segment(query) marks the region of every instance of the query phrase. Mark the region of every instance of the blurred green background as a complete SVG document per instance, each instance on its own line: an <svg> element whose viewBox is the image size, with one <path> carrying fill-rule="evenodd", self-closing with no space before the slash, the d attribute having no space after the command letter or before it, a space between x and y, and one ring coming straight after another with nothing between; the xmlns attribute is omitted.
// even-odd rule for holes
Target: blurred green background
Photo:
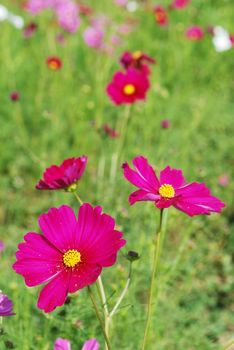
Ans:
<svg viewBox="0 0 234 350"><path fill-rule="evenodd" d="M8 0L0 2L14 13L22 16L26 22L35 21L39 27L31 39L26 40L21 32L7 22L0 22L0 169L1 173L0 194L0 239L7 245L0 257L0 288L13 299L16 316L3 320L3 331L0 337L0 349L14 348L20 350L52 350L55 339L60 336L71 340L73 349L80 349L86 338L95 337L103 344L101 333L85 290L71 296L70 303L47 316L35 307L39 289L25 287L23 279L11 269L17 246L27 231L38 231L37 217L51 207L66 203L78 209L76 201L70 194L61 192L39 192L34 189L45 168L52 164L59 164L66 158L86 154L89 158L87 169L79 185L79 192L82 200L102 205L106 212L114 216L127 241L123 254L132 249L138 251L142 258L133 265L133 281L129 292L114 320L112 332L113 349L135 350L140 348L145 320L150 274L152 242L159 214L151 203L139 203L130 208L127 199L133 187L123 179L121 167L122 162L140 154L146 156L158 171L167 165L182 169L188 181L205 182L215 196L223 200L227 206L221 215L190 218L173 208L169 210L166 240L161 262L160 295L151 331L152 343L150 350L203 350L222 349L231 338L234 330L233 303L233 267L232 263L234 210L233 203L234 182L232 178L234 161L233 153L234 149L233 94L234 49L221 53L215 52L209 33L199 43L186 40L184 33L189 24L197 24L205 28L210 25L220 25L233 32L233 0L194 0L183 10L170 12L170 23L167 28L160 28L155 23L153 14L144 10L141 2L137 12L130 13L116 6L110 0L86 1L97 13L103 13L115 23L108 28L109 34L115 34L116 26L128 21L136 23L133 31L122 38L122 44L116 48L112 57L85 46L82 35L89 21L83 16L81 27L76 34L66 36L65 44L61 45L54 38L60 31L47 11L34 18L21 9L18 2ZM157 65L152 67L151 86L146 103L135 104L131 110L131 117L124 148L115 172L114 159L120 138L110 139L100 129L105 122L119 130L126 106L115 107L105 94L105 88L115 71L119 69L118 59L124 50L141 50L157 60ZM117 265L102 274L111 306L125 283L128 271L125 257L120 253ZM63 60L63 68L56 72L49 70L45 62L50 55L58 55ZM220 186L218 177L227 174L230 182L225 186ZM19 91L20 101L14 102L8 97L12 91ZM171 124L169 129L162 129L160 121L168 118Z"/></svg>

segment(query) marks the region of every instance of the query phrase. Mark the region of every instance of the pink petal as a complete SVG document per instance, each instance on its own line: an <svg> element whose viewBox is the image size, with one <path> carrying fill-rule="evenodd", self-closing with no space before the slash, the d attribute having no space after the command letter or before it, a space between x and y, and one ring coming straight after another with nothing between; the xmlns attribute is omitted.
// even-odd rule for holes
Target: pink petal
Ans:
<svg viewBox="0 0 234 350"><path fill-rule="evenodd" d="M159 182L153 169L148 163L147 159L143 157L136 157L133 161L133 163L136 169L136 171L132 170L129 166L128 163L125 163L121 166L124 170L124 175L126 179L134 185L145 191L150 192L156 194L157 190L159 186Z"/></svg>
<svg viewBox="0 0 234 350"><path fill-rule="evenodd" d="M71 276L69 284L69 293L73 293L80 289L81 289L95 282L101 273L102 269L103 268L99 265L95 264L84 263L86 264L81 265L83 264L78 265L78 267L72 270Z"/></svg>
<svg viewBox="0 0 234 350"><path fill-rule="evenodd" d="M162 198L156 202L156 207L161 209L170 207L171 206L175 203L175 198L169 199L166 198Z"/></svg>
<svg viewBox="0 0 234 350"><path fill-rule="evenodd" d="M67 269L69 270L65 270L60 273L55 277L41 290L38 301L37 306L41 309L45 311L46 313L51 312L57 307L63 305L66 299L68 293L69 283L71 275L71 270Z"/></svg>
<svg viewBox="0 0 234 350"><path fill-rule="evenodd" d="M181 170L173 169L172 169L168 166L163 170L161 171L160 176L160 183L161 185L166 184L170 184L175 188L181 187L182 186L186 183Z"/></svg>
<svg viewBox="0 0 234 350"><path fill-rule="evenodd" d="M54 349L52 350L71 350L71 348L70 341L66 339L58 338L55 343L54 345Z"/></svg>
<svg viewBox="0 0 234 350"><path fill-rule="evenodd" d="M41 229L48 240L62 252L64 252L70 249L74 249L75 234L75 229L77 221L75 215L73 211L70 207L64 205L59 208L51 208L47 214L42 214L39 218L39 224Z"/></svg>
<svg viewBox="0 0 234 350"><path fill-rule="evenodd" d="M96 339L91 339L87 341L86 341L83 346L81 350L98 350L100 346L100 344L98 343Z"/></svg>
<svg viewBox="0 0 234 350"><path fill-rule="evenodd" d="M158 195L156 195L146 191L142 190L138 190L134 192L129 196L129 201L130 205L133 205L135 202L140 201L155 201L159 199L161 197Z"/></svg>
<svg viewBox="0 0 234 350"><path fill-rule="evenodd" d="M54 248L43 236L35 233L28 233L25 237L26 243L19 244L19 249L16 255L18 261L13 265L14 270L18 273L23 275L25 282L27 286L34 286L45 282L49 280L53 277L57 275L63 268L62 257L61 253Z"/></svg>

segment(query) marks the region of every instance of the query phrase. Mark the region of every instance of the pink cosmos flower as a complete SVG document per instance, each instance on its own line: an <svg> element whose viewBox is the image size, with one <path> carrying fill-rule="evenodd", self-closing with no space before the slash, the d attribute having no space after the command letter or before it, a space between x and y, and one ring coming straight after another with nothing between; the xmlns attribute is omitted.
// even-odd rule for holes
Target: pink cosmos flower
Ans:
<svg viewBox="0 0 234 350"><path fill-rule="evenodd" d="M194 183L187 183L184 178L181 170L172 169L168 166L160 172L160 178L158 178L152 167L148 162L146 158L139 156L134 159L133 163L135 170L131 169L127 163L123 163L124 175L127 180L140 189L132 193L129 197L129 201L131 205L138 201L153 201L158 209L166 208L173 206L190 216L205 214L208 215L212 212L220 212L225 205L217 198L212 196L209 189L202 183L192 182Z"/></svg>
<svg viewBox="0 0 234 350"><path fill-rule="evenodd" d="M114 0L114 3L118 6L122 7L126 7L126 6L128 2L128 0Z"/></svg>
<svg viewBox="0 0 234 350"><path fill-rule="evenodd" d="M90 47L97 49L101 48L103 44L104 32L97 27L88 27L83 34L83 37L86 44Z"/></svg>
<svg viewBox="0 0 234 350"><path fill-rule="evenodd" d="M140 51L136 51L132 53L127 51L123 53L120 59L120 62L122 66L126 69L132 67L148 75L149 73L150 75L150 70L148 66L148 64L155 64L156 62L154 59Z"/></svg>
<svg viewBox="0 0 234 350"><path fill-rule="evenodd" d="M219 185L220 185L224 187L228 186L229 182L229 176L227 174L223 174L218 177L218 181Z"/></svg>
<svg viewBox="0 0 234 350"><path fill-rule="evenodd" d="M146 93L149 89L150 85L149 81L146 75L140 72L134 68L130 68L125 72L118 72L114 74L112 82L108 85L106 91L112 100L116 105L125 104L131 104L138 100L144 100L146 97Z"/></svg>
<svg viewBox="0 0 234 350"><path fill-rule="evenodd" d="M29 0L27 4L26 5L26 9L30 12L34 14L36 14L47 8L49 8L51 5L51 0Z"/></svg>
<svg viewBox="0 0 234 350"><path fill-rule="evenodd" d="M4 294L0 291L0 317L11 316L15 315L13 311L13 305L12 301L8 298L8 296Z"/></svg>
<svg viewBox="0 0 234 350"><path fill-rule="evenodd" d="M87 159L89 159L85 156L75 158L71 158L64 160L62 164L58 166L57 165L53 165L46 169L43 175L43 179L40 180L36 186L36 189L43 190L53 190L60 189L75 190L77 185L78 180L81 178L86 167Z"/></svg>
<svg viewBox="0 0 234 350"><path fill-rule="evenodd" d="M0 240L0 253L5 250L5 246L4 242Z"/></svg>
<svg viewBox="0 0 234 350"><path fill-rule="evenodd" d="M20 98L20 96L18 92L17 91L13 91L12 93L11 91L10 98L11 100L15 102L19 100Z"/></svg>
<svg viewBox="0 0 234 350"><path fill-rule="evenodd" d="M54 345L54 349L52 350L71 350L71 346L70 341L66 339L59 338L55 341Z"/></svg>
<svg viewBox="0 0 234 350"><path fill-rule="evenodd" d="M167 11L161 6L159 5L155 7L154 12L156 23L161 26L166 26L168 23L168 18Z"/></svg>
<svg viewBox="0 0 234 350"><path fill-rule="evenodd" d="M168 129L170 126L170 120L169 119L165 119L161 121L161 127L164 129Z"/></svg>
<svg viewBox="0 0 234 350"><path fill-rule="evenodd" d="M43 234L31 232L26 234L24 238L25 242L19 244L16 256L17 260L13 266L14 270L24 277L26 285L30 287L46 283L40 293L37 306L46 312L51 312L57 307L63 305L69 292L72 293L94 283L102 272L102 268L111 266L115 263L118 250L127 242L122 239L122 233L115 229L115 220L110 216L106 214L102 214L102 209L100 206L93 208L90 204L86 203L79 208L78 220L70 206L62 206L59 208L51 208L48 213L42 214L39 218L39 224Z"/></svg>
<svg viewBox="0 0 234 350"><path fill-rule="evenodd" d="M197 26L192 26L188 28L186 32L186 37L191 40L196 41L200 40L204 37L204 33L201 27Z"/></svg>
<svg viewBox="0 0 234 350"><path fill-rule="evenodd" d="M178 9L182 9L188 5L190 1L191 0L173 0L173 1L171 5L172 8Z"/></svg>
<svg viewBox="0 0 234 350"><path fill-rule="evenodd" d="M70 341L65 339L59 338L55 341L54 348L53 350L71 350L71 346ZM99 344L96 339L91 339L87 341L86 341L83 346L81 350L98 350L100 345Z"/></svg>
<svg viewBox="0 0 234 350"><path fill-rule="evenodd" d="M73 2L67 0L61 3L55 8L55 12L56 12L59 24L62 28L71 33L72 33L76 32L80 25L79 10L78 6Z"/></svg>

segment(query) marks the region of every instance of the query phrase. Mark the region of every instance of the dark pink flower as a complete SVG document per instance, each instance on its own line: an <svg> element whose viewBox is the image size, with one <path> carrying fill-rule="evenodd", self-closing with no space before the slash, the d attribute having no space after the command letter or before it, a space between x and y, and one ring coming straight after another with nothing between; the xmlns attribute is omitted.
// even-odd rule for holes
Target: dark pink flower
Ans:
<svg viewBox="0 0 234 350"><path fill-rule="evenodd" d="M61 69L63 64L61 59L59 57L55 56L51 56L47 58L46 63L49 68L50 69L56 71L60 70Z"/></svg>
<svg viewBox="0 0 234 350"><path fill-rule="evenodd" d="M76 189L76 185L78 181L81 177L86 167L87 159L89 159L85 156L75 158L71 158L64 160L62 164L58 166L57 165L53 165L46 169L43 175L43 179L40 180L36 186L37 189L42 190L49 190L64 189L71 190Z"/></svg>
<svg viewBox="0 0 234 350"><path fill-rule="evenodd" d="M12 301L8 298L8 296L4 294L0 291L0 317L11 316L15 315L13 311L13 305Z"/></svg>
<svg viewBox="0 0 234 350"><path fill-rule="evenodd" d="M23 35L25 39L26 38L27 39L32 37L38 28L38 25L36 23L32 22L28 23L30 24L27 24L23 31Z"/></svg>
<svg viewBox="0 0 234 350"><path fill-rule="evenodd" d="M106 214L102 214L102 208L98 206L94 208L89 204L85 203L79 208L78 220L70 207L64 205L59 208L51 208L48 213L42 214L39 218L39 224L43 234L31 232L26 234L24 238L26 242L20 243L16 255L17 260L13 266L14 270L24 277L26 285L30 287L46 283L40 293L38 301L38 307L46 312L51 312L57 307L63 305L67 297L68 293L73 293L89 285L93 284L101 273L103 268L112 266L116 261L118 250L126 243L122 238L122 233L115 229L115 220L110 216Z"/></svg>
<svg viewBox="0 0 234 350"><path fill-rule="evenodd" d="M173 0L172 4L171 5L172 8L181 9L182 9L188 5L190 1L191 0Z"/></svg>
<svg viewBox="0 0 234 350"><path fill-rule="evenodd" d="M150 72L150 68L149 70L148 64L155 64L156 62L154 59L140 51L136 51L132 53L127 51L123 53L120 59L120 62L121 64L126 70L131 67L136 69L148 75Z"/></svg>
<svg viewBox="0 0 234 350"><path fill-rule="evenodd" d="M204 37L204 33L201 27L197 26L192 26L188 28L186 32L186 37L191 40L196 41L200 40Z"/></svg>
<svg viewBox="0 0 234 350"><path fill-rule="evenodd" d="M114 74L112 82L108 85L106 90L108 94L112 100L116 105L125 104L131 104L138 100L144 100L146 97L146 93L149 89L150 85L149 81L146 75L133 68L129 68L126 72L118 72Z"/></svg>
<svg viewBox="0 0 234 350"><path fill-rule="evenodd" d="M107 135L111 138L117 138L119 137L119 133L114 129L109 126L108 124L104 124L102 127L102 128L106 135Z"/></svg>
<svg viewBox="0 0 234 350"><path fill-rule="evenodd" d="M123 164L124 174L125 178L139 189L138 191L132 193L129 198L129 201L131 205L138 201L153 201L158 209L166 208L173 206L178 209L191 216L204 214L208 215L212 212L220 212L225 205L217 198L212 196L209 189L202 183L187 183L184 178L181 170L172 169L168 166L160 172L160 178L158 178L152 167L144 157L141 156L134 158L133 163L135 170L131 169L127 163Z"/></svg>
<svg viewBox="0 0 234 350"><path fill-rule="evenodd" d="M224 187L228 186L230 180L228 175L227 174L223 174L218 177L218 181L219 185L223 186Z"/></svg>
<svg viewBox="0 0 234 350"><path fill-rule="evenodd" d="M20 98L20 96L18 92L17 91L13 91L10 95L10 99L15 102L19 100Z"/></svg>
<svg viewBox="0 0 234 350"><path fill-rule="evenodd" d="M169 119L165 119L161 121L161 127L164 129L168 129L170 126L170 120Z"/></svg>
<svg viewBox="0 0 234 350"><path fill-rule="evenodd" d="M154 10L155 19L158 25L159 24L161 26L166 26L168 23L168 18L167 11L161 6L159 5L155 7Z"/></svg>

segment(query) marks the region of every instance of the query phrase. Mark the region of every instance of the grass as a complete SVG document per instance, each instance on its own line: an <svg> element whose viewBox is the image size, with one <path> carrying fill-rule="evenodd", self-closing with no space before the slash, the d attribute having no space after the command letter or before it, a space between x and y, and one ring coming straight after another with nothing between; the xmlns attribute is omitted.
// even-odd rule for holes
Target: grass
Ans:
<svg viewBox="0 0 234 350"><path fill-rule="evenodd" d="M77 210L77 204L71 195L62 192L38 193L34 188L45 167L53 163L58 164L67 157L85 154L89 157L88 167L79 186L79 193L83 200L102 205L105 211L116 217L118 225L125 234L128 246L123 250L137 250L142 258L133 265L133 281L129 292L116 316L112 330L113 349L130 350L139 349L142 339L150 277L150 266L153 235L156 229L159 214L153 209L153 205L141 203L129 208L127 197L133 188L123 178L120 166L125 159L129 161L138 154L145 155L159 170L169 164L174 167L183 169L187 181L205 181L214 194L228 205L221 215L189 218L174 209L169 209L167 233L161 263L160 296L151 330L152 345L148 350L205 350L222 349L233 335L233 302L230 297L233 286L232 260L234 211L233 206L233 179L226 188L218 184L218 176L225 173L231 178L233 170L233 80L231 74L234 68L233 49L218 55L214 50L209 34L200 42L191 42L185 39L184 32L189 24L199 24L205 27L211 24L219 24L232 31L232 1L193 0L191 5L184 10L171 13L170 26L165 29L157 27L151 14L140 10L135 14L128 15L109 1L92 1L92 6L99 11L107 13L117 24L130 16L140 22L134 32L127 36L112 58L86 47L81 34L87 24L84 18L81 28L76 35L68 36L65 47L60 45L53 40L57 29L47 13L38 17L39 29L33 38L27 41L22 37L22 33L5 22L1 23L0 58L0 123L0 168L1 174L0 197L0 239L6 243L6 249L1 255L0 275L1 279L0 288L14 300L16 316L3 321L4 334L0 335L0 349L14 348L20 350L52 350L55 339L60 336L72 340L72 349L80 349L86 338L95 337L103 344L101 333L85 290L70 296L70 303L47 316L35 307L39 288L27 288L24 284L22 277L15 274L11 267L18 244L27 231L38 231L37 216L52 206L59 206L63 203L71 205ZM106 122L119 128L126 107L114 107L105 95L105 87L118 67L118 58L125 49L130 50L140 49L156 59L158 64L152 68L151 85L146 104L135 104L131 110L131 118L124 149L113 177L113 159L119 139L111 140L95 129ZM123 286L128 273L127 264L121 253L117 265L102 274L111 306L116 297ZM65 64L60 72L49 71L44 62L49 55L59 55ZM31 17L17 8L17 2L3 1L6 6L29 21ZM12 90L20 91L20 101L14 103L8 98ZM172 126L166 130L161 129L160 120L169 118Z"/></svg>

